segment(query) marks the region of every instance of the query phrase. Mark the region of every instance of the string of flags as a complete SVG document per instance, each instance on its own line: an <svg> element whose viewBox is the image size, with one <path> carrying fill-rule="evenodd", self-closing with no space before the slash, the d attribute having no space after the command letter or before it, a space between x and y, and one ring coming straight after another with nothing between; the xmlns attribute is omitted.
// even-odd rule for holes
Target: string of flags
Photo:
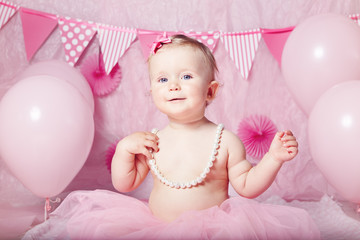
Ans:
<svg viewBox="0 0 360 240"><path fill-rule="evenodd" d="M97 35L104 63L106 73L109 74L120 58L124 55L126 51L137 38L140 42L143 54L146 59L149 55L152 44L159 36L163 35L164 31L156 31L115 26L76 19L66 16L61 16L22 7L6 1L0 0L0 29L2 29L11 18L18 12L20 12L26 53L29 62L37 51L57 27L61 37L61 42L63 46L66 60L71 66L75 66L82 54L89 45L95 36ZM265 43L276 60L281 64L281 55L283 47L294 26L278 29L267 29L261 28L236 32L210 31L201 32L189 31L166 31L165 33L169 36L181 33L194 38L208 46L211 51L215 50L218 43L221 42L224 46L227 52L244 79L248 79L257 50L261 39L264 39ZM360 25L360 17L358 13L348 16Z"/></svg>

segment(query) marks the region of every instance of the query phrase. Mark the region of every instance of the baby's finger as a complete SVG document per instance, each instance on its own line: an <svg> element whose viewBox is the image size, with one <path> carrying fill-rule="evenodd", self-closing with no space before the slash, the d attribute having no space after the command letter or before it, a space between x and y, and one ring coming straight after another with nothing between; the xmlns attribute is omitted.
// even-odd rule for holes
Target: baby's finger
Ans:
<svg viewBox="0 0 360 240"><path fill-rule="evenodd" d="M298 142L294 140L289 141L283 142L283 146L286 147L297 147L298 146Z"/></svg>
<svg viewBox="0 0 360 240"><path fill-rule="evenodd" d="M158 141L159 139L157 135L153 133L149 132L147 132L145 138L146 139L152 141Z"/></svg>
<svg viewBox="0 0 360 240"><path fill-rule="evenodd" d="M288 136L293 136L293 133L289 130L285 130L287 131L284 131L287 137Z"/></svg>
<svg viewBox="0 0 360 240"><path fill-rule="evenodd" d="M288 135L286 135L282 137L281 140L283 142L292 141L296 141L296 138L294 136Z"/></svg>
<svg viewBox="0 0 360 240"><path fill-rule="evenodd" d="M284 137L285 133L286 132L280 131L278 131L275 135L274 139L280 139L281 141L282 137Z"/></svg>
<svg viewBox="0 0 360 240"><path fill-rule="evenodd" d="M291 147L287 148L288 153L292 155L296 155L298 152L298 148L296 147Z"/></svg>
<svg viewBox="0 0 360 240"><path fill-rule="evenodd" d="M144 145L150 150L148 151L152 150L154 152L158 152L159 148L158 147L157 141L145 140Z"/></svg>
<svg viewBox="0 0 360 240"><path fill-rule="evenodd" d="M145 147L143 147L140 152L142 154L145 156L146 156L147 159L151 159L152 157L152 155L150 151Z"/></svg>

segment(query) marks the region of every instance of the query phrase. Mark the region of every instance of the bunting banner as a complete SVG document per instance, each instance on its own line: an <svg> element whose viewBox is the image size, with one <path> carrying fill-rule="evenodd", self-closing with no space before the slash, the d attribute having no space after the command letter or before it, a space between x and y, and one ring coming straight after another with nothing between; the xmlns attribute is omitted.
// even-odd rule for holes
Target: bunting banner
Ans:
<svg viewBox="0 0 360 240"><path fill-rule="evenodd" d="M13 15L17 12L18 8L19 7L15 5L8 2L0 2L0 29L6 24Z"/></svg>
<svg viewBox="0 0 360 240"><path fill-rule="evenodd" d="M20 12L25 48L27 56L27 60L29 61L53 31L57 25L57 17L51 14L47 14L30 9L24 8L20 8Z"/></svg>
<svg viewBox="0 0 360 240"><path fill-rule="evenodd" d="M73 19L69 17L58 17L58 21L60 29L61 39L64 48L66 60L71 66L75 65L83 52L86 48L96 33L96 24L90 21L86 22L79 19Z"/></svg>
<svg viewBox="0 0 360 240"><path fill-rule="evenodd" d="M259 43L261 39L261 32L259 28L254 30L250 30L241 32L223 32L220 38L224 45L227 52L229 53L230 57L234 62L236 67L240 70L241 74L244 79L248 79L249 73L251 69L252 65Z"/></svg>
<svg viewBox="0 0 360 240"><path fill-rule="evenodd" d="M264 40L269 50L277 61L280 67L281 65L281 58L284 46L287 40L287 39L294 28L295 27L289 27L287 28L274 30L270 29L262 29L262 37Z"/></svg>
<svg viewBox="0 0 360 240"><path fill-rule="evenodd" d="M120 57L122 57L126 50L130 47L131 43L135 40L136 36L136 30L132 28L124 28L126 27L121 28L103 24L98 26L98 30L101 50L102 51L105 68L106 73L109 74L114 66L118 61Z"/></svg>
<svg viewBox="0 0 360 240"><path fill-rule="evenodd" d="M21 7L3 0L0 0L0 29L4 26L15 13L20 9L21 21L22 21L24 42L28 61L30 61L34 55L58 25L65 54L66 61L72 66L76 64L84 51L93 39L96 34L98 34L100 47L104 61L106 74L109 74L114 66L123 55L137 37L140 43L143 55L147 59L154 41L165 33L168 37L175 34L184 34L194 38L206 45L211 51L215 51L219 38L234 64L245 80L249 78L255 56L258 49L259 43L263 38L269 50L281 67L281 57L284 45L286 42L294 27L283 28L279 29L264 29L262 28L237 32L207 31L155 31L113 26L60 16ZM347 15L360 26L360 14Z"/></svg>

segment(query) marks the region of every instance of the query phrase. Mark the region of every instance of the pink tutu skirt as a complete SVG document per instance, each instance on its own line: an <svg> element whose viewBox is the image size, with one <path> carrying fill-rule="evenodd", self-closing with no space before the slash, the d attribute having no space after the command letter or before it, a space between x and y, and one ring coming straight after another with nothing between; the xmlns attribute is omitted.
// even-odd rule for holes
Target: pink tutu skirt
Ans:
<svg viewBox="0 0 360 240"><path fill-rule="evenodd" d="M93 191L73 191L50 216L49 220L31 229L24 235L23 239L223 239L303 239L320 239L320 233L312 219L306 211L298 208L284 206L263 204L258 202L240 197L233 197L223 202L220 207L216 206L205 210L186 212L171 223L163 222L152 215L147 203L131 197L105 190L97 190Z"/></svg>

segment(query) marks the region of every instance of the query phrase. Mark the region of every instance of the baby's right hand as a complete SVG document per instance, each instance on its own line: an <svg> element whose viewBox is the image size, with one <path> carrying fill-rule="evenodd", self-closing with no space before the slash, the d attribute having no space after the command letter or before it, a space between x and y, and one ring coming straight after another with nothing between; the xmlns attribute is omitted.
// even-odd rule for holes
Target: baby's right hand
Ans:
<svg viewBox="0 0 360 240"><path fill-rule="evenodd" d="M157 135L150 132L137 132L128 136L121 140L120 144L122 145L123 149L127 151L128 153L136 155L139 154L145 155L147 159L152 159L152 152L156 152L159 150L158 145L158 139Z"/></svg>

